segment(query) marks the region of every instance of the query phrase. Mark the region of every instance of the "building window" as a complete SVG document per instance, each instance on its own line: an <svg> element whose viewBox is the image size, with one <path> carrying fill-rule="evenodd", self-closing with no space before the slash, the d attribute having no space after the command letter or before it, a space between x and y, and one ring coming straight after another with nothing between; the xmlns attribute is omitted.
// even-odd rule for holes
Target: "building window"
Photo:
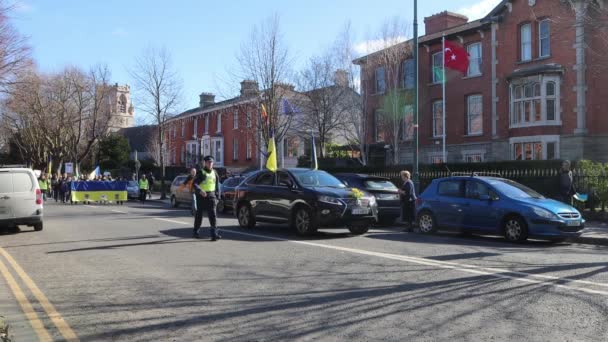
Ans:
<svg viewBox="0 0 608 342"><path fill-rule="evenodd" d="M550 56L550 24L549 20L544 20L539 22L539 57L546 57Z"/></svg>
<svg viewBox="0 0 608 342"><path fill-rule="evenodd" d="M404 122L403 131L403 140L412 140L414 136L414 126L413 117L414 119L413 106L411 105L405 105L403 111L404 109L404 117L403 124Z"/></svg>
<svg viewBox="0 0 608 342"><path fill-rule="evenodd" d="M440 83L443 77L443 55L442 51L437 53L432 54L432 83Z"/></svg>
<svg viewBox="0 0 608 342"><path fill-rule="evenodd" d="M220 133L222 129L222 114L220 113L221 114L217 114L217 128L216 133Z"/></svg>
<svg viewBox="0 0 608 342"><path fill-rule="evenodd" d="M483 162L483 153L464 153L463 156L463 161L466 163L476 163Z"/></svg>
<svg viewBox="0 0 608 342"><path fill-rule="evenodd" d="M406 59L403 63L403 88L406 89L413 89L415 85L414 82L415 71L415 67L414 60L412 59Z"/></svg>
<svg viewBox="0 0 608 342"><path fill-rule="evenodd" d="M385 68L383 67L378 67L375 71L375 79L376 83L375 86L376 93L379 94L384 93L386 89L385 74Z"/></svg>
<svg viewBox="0 0 608 342"><path fill-rule="evenodd" d="M251 139L248 138L246 144L246 159L248 160L252 159L252 143Z"/></svg>
<svg viewBox="0 0 608 342"><path fill-rule="evenodd" d="M126 113L126 108L127 102L126 98L124 94L121 94L118 101L119 107L119 108L120 113Z"/></svg>
<svg viewBox="0 0 608 342"><path fill-rule="evenodd" d="M186 156L187 154L186 147L185 143L182 147L181 152L181 158L180 163L181 165L185 165L186 163Z"/></svg>
<svg viewBox="0 0 608 342"><path fill-rule="evenodd" d="M472 95L467 97L467 135L481 135L483 132L483 103L481 95Z"/></svg>
<svg viewBox="0 0 608 342"><path fill-rule="evenodd" d="M444 155L440 152L441 153L433 153L429 154L428 160L430 164L440 164L444 163L443 156ZM447 152L446 155L447 157Z"/></svg>
<svg viewBox="0 0 608 342"><path fill-rule="evenodd" d="M555 135L549 136L516 137L510 139L512 160L542 160L555 159L559 158L558 147L559 149L559 136Z"/></svg>
<svg viewBox="0 0 608 342"><path fill-rule="evenodd" d="M194 120L193 133L193 137L196 138L198 134L198 118L195 118Z"/></svg>
<svg viewBox="0 0 608 342"><path fill-rule="evenodd" d="M184 137L185 135L185 123L182 119L181 124L181 137Z"/></svg>
<svg viewBox="0 0 608 342"><path fill-rule="evenodd" d="M172 134L173 138L176 138L177 133L176 124L174 123L172 127Z"/></svg>
<svg viewBox="0 0 608 342"><path fill-rule="evenodd" d="M482 58L482 52L481 43L474 43L467 46L467 51L469 55L469 67L467 72L467 76L477 76L482 74L481 70Z"/></svg>
<svg viewBox="0 0 608 342"><path fill-rule="evenodd" d="M232 145L233 153L233 160L238 160L238 140L235 136L233 139L233 147Z"/></svg>
<svg viewBox="0 0 608 342"><path fill-rule="evenodd" d="M510 127L515 127L541 125L551 125L560 124L559 119L559 78L554 76L537 76L535 77L527 78L513 81L511 85L510 117Z"/></svg>
<svg viewBox="0 0 608 342"><path fill-rule="evenodd" d="M532 59L532 41L531 24L525 24L520 26L520 43L521 57L521 61L528 61Z"/></svg>
<svg viewBox="0 0 608 342"><path fill-rule="evenodd" d="M233 129L238 129L239 125L238 120L239 115L237 110L235 110L233 114Z"/></svg>
<svg viewBox="0 0 608 342"><path fill-rule="evenodd" d="M207 135L209 132L209 128L210 122L209 118L210 116L211 115L207 114L205 116L205 130L204 130Z"/></svg>
<svg viewBox="0 0 608 342"><path fill-rule="evenodd" d="M381 109L376 109L374 112L374 131L373 129L374 135L374 141L378 142L380 141L384 141L383 126L383 114Z"/></svg>
<svg viewBox="0 0 608 342"><path fill-rule="evenodd" d="M443 137L443 100L438 100L433 102L432 107L433 118L432 119L432 131L433 137Z"/></svg>
<svg viewBox="0 0 608 342"><path fill-rule="evenodd" d="M252 115L251 110L247 110L246 115L246 126L247 128L251 128L252 126Z"/></svg>

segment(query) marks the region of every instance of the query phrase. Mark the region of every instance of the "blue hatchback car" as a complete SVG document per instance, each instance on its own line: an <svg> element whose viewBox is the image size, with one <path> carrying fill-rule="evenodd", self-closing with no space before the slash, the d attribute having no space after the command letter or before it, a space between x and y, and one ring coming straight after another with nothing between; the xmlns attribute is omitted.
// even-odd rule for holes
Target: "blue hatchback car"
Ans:
<svg viewBox="0 0 608 342"><path fill-rule="evenodd" d="M500 234L510 241L521 242L529 237L561 241L566 238L579 236L585 225L585 221L578 210L569 205L544 197L530 188L511 180L496 177L474 176L453 176L434 180L417 199L417 216L420 232L431 233L440 228L456 228L464 232L487 234Z"/></svg>

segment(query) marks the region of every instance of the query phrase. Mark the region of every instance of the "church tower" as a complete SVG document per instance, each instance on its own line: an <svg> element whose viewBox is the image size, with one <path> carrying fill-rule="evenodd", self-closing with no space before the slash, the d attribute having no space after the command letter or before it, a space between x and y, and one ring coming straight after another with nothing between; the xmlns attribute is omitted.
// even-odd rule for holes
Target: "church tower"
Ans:
<svg viewBox="0 0 608 342"><path fill-rule="evenodd" d="M134 108L131 101L130 92L130 86L128 85L121 86L121 85L116 84L111 87L108 98L111 113L111 117L109 127L109 131L114 132L122 128L134 127Z"/></svg>

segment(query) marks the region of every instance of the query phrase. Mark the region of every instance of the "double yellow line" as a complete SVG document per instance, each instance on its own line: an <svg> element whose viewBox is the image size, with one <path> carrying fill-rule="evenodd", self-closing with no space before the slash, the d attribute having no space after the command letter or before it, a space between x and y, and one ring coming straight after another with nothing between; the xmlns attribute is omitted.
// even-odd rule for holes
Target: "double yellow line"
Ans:
<svg viewBox="0 0 608 342"><path fill-rule="evenodd" d="M47 315L62 335L68 341L79 341L78 337L38 287L33 281L12 257L12 256L0 246L0 253L13 268L23 282L35 297L43 308ZM17 282L0 257L0 273L3 275L26 316L29 320L40 341L52 341L51 337L29 301Z"/></svg>

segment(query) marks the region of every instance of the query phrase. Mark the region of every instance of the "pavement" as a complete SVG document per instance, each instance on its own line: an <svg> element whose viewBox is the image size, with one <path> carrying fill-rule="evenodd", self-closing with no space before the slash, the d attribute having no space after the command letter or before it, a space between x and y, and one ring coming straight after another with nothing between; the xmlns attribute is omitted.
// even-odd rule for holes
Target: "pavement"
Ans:
<svg viewBox="0 0 608 342"><path fill-rule="evenodd" d="M604 245L608 245L608 222L590 221L586 221L586 227L583 231L580 237L567 239L567 241L575 243L589 244ZM146 201L151 201L167 205L169 205L170 201L168 197L162 201L161 198L160 193L152 193L152 198ZM401 224L391 227L397 229L402 228Z"/></svg>
<svg viewBox="0 0 608 342"><path fill-rule="evenodd" d="M121 205L77 205L45 204L45 230L38 232L23 226L21 232L0 235L0 263L6 271L0 273L0 315L6 316L16 341L30 341L46 335L48 340L75 340L71 335L83 341L250 341L291 340L313 341L605 341L608 334L608 247L571 243L552 243L541 241L512 244L499 237L474 236L465 237L442 233L431 235L403 233L396 227L377 227L360 236L353 236L345 229L323 229L313 236L301 238L282 225L258 224L254 229L241 229L232 215L220 215L219 222L223 238L217 242L191 238L192 219L186 207L173 209L158 201L140 203L132 201Z"/></svg>

